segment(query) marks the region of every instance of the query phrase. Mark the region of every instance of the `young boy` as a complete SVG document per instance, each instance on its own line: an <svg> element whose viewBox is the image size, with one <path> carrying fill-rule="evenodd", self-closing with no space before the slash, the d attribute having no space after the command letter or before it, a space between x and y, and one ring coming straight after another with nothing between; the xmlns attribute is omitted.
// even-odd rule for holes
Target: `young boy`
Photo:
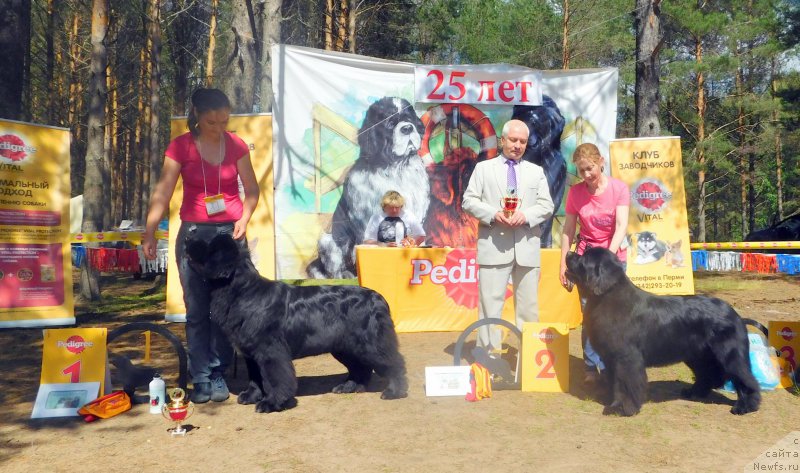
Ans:
<svg viewBox="0 0 800 473"><path fill-rule="evenodd" d="M404 210L405 199L396 191L390 190L383 195L381 203L383 211L372 216L366 227L363 244L373 244L391 247L403 246L407 247L420 245L425 240L425 233L419 220L409 211Z"/></svg>

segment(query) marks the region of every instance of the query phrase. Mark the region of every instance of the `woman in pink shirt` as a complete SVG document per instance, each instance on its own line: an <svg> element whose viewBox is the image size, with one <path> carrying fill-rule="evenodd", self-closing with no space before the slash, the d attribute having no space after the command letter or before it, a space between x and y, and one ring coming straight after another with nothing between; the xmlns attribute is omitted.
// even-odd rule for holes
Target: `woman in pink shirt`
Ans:
<svg viewBox="0 0 800 473"><path fill-rule="evenodd" d="M620 248L626 233L630 202L630 193L626 184L617 179L604 174L604 160L595 144L585 143L577 147L572 158L577 170L583 181L570 187L565 206L566 218L562 230L561 245L560 282L566 287L568 283L565 275L566 269L566 256L575 239L576 223L580 221L580 239L576 247L576 252L582 255L587 247L599 247L606 248L615 253L622 264L626 264L626 251ZM604 368L603 362L594 350L583 332L584 358L586 366L586 375L585 382L589 384L597 382Z"/></svg>
<svg viewBox="0 0 800 473"><path fill-rule="evenodd" d="M156 258L155 231L160 220L168 208L179 176L182 178L184 190L180 213L182 223L176 238L176 256L186 310L186 329L189 369L193 385L192 402L225 401L230 395L223 375L233 356L233 348L217 326L210 319L209 291L203 278L189 266L184 250L184 243L187 235L209 241L219 234L230 234L246 248L245 230L259 199L259 188L250 158L249 147L236 135L226 131L231 109L230 101L220 89L201 89L193 92L188 120L189 132L175 138L168 146L160 178L151 198L142 245L145 256L150 259ZM240 181L244 192L244 199L240 198L239 185Z"/></svg>

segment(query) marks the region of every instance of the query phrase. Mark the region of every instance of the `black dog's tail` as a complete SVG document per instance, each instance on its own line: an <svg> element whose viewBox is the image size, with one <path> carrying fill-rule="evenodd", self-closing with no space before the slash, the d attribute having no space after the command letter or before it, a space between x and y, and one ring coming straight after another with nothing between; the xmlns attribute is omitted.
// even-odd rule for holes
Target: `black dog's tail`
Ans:
<svg viewBox="0 0 800 473"><path fill-rule="evenodd" d="M749 343L747 329L745 323L734 309L729 307L729 316L736 319L735 327L736 333L735 338L737 346L728 353L726 357L720 359L726 362L725 369L730 377L737 395L737 400L730 412L739 415L757 411L760 405L761 399L760 387L752 372L749 353Z"/></svg>

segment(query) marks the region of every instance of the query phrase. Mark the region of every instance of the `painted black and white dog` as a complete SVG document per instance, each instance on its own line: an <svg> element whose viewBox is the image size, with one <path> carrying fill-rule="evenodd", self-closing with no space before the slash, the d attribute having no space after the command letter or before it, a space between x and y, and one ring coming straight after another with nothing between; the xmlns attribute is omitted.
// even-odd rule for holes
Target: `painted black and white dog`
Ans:
<svg viewBox="0 0 800 473"><path fill-rule="evenodd" d="M388 190L395 190L404 197L406 209L419 219L425 219L430 199L430 183L422 160L417 153L420 147L423 126L412 105L405 99L394 97L384 97L369 106L359 134L360 155L347 175L343 187L343 193L334 212L329 233L323 233L318 242L318 256L305 269L311 278L353 278L356 272L354 247L363 240L365 228L371 216L381 211L381 198Z"/></svg>

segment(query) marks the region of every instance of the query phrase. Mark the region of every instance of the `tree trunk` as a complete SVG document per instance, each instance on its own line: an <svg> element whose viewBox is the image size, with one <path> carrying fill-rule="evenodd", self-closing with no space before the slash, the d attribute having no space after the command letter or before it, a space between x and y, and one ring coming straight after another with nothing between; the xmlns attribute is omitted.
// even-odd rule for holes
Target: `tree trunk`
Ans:
<svg viewBox="0 0 800 473"><path fill-rule="evenodd" d="M152 47L150 54L151 71L150 78L150 101L149 152L149 179L150 187L147 195L151 195L157 182L160 169L159 163L160 145L159 138L160 122L159 118L160 106L159 102L160 82L160 52L161 44L160 13L160 0L149 0L149 16L148 35L151 39Z"/></svg>
<svg viewBox="0 0 800 473"><path fill-rule="evenodd" d="M350 6L348 0L340 0L337 25L336 46L336 51L345 51L345 44L347 36L348 14Z"/></svg>
<svg viewBox="0 0 800 473"><path fill-rule="evenodd" d="M214 57L216 45L216 41L218 4L218 0L212 0L212 8L210 21L209 40L206 63L206 79L205 83L206 87L211 87L213 84L214 72L213 74L214 64Z"/></svg>
<svg viewBox="0 0 800 473"><path fill-rule="evenodd" d="M48 90L48 103L52 105L57 104L57 96L56 98L57 88L54 81L55 73L55 49L54 45L55 27L55 19L54 4L53 0L48 0L47 5L47 24L45 34L46 61L45 72L45 80ZM47 107L46 122L51 125L55 123L57 108L56 106Z"/></svg>
<svg viewBox="0 0 800 473"><path fill-rule="evenodd" d="M703 60L703 46L700 38L696 38L695 45L697 71L697 116L698 120L697 137L698 188L698 230L697 241L702 242L706 242L705 202L706 198L705 145L705 114L706 110L705 91L705 77L701 67Z"/></svg>
<svg viewBox="0 0 800 473"><path fill-rule="evenodd" d="M652 137L661 135L659 116L659 79L660 73L659 52L663 43L663 37L660 24L660 0L636 0L636 15L635 19L636 41L635 116L635 132L637 137Z"/></svg>
<svg viewBox="0 0 800 473"><path fill-rule="evenodd" d="M324 43L324 50L333 50L333 35L334 21L333 23L335 6L334 0L326 0L325 18Z"/></svg>
<svg viewBox="0 0 800 473"><path fill-rule="evenodd" d="M24 106L26 99L25 88L29 89L31 9L30 0L0 0L2 7L2 21L0 21L0 73L0 108L3 118L19 120L24 120L28 114Z"/></svg>
<svg viewBox="0 0 800 473"><path fill-rule="evenodd" d="M784 218L783 200L782 166L783 162L782 157L782 147L781 132L782 128L780 120L779 110L777 104L773 106L772 117L773 122L777 127L774 140L775 142L776 182L777 206L778 219L781 220ZM777 75L777 59L773 56L771 63L771 94L774 100L776 96L777 83L776 79Z"/></svg>
<svg viewBox="0 0 800 473"><path fill-rule="evenodd" d="M280 43L281 37L281 6L282 0L266 0L264 3L264 9L261 16L262 47L260 61L259 59L261 74L259 91L260 107L260 112L271 112L274 99L272 88L272 55L271 57L272 46Z"/></svg>
<svg viewBox="0 0 800 473"><path fill-rule="evenodd" d="M104 177L104 139L105 107L107 99L106 82L107 53L105 41L108 28L108 0L93 0L92 5L91 38L92 49L90 65L91 73L88 91L90 101L87 124L88 129L86 159L86 169L84 187L84 209L82 227L82 232L96 232L102 230L104 209L106 202L102 202L105 194L103 187ZM81 295L90 301L100 299L99 276L96 271L87 265L86 275L81 277Z"/></svg>
<svg viewBox="0 0 800 473"><path fill-rule="evenodd" d="M740 195L740 219L742 239L748 234L747 224L747 198L749 175L746 166L745 158L747 141L745 126L744 109L742 103L744 94L742 80L742 67L736 69L735 76L735 82L736 94L738 103L737 108L737 131L739 146L739 151Z"/></svg>
<svg viewBox="0 0 800 473"><path fill-rule="evenodd" d="M252 113L255 100L255 89L259 76L258 71L259 67L256 40L259 36L255 28L251 0L234 0L232 4L232 14L230 32L232 36L232 41L227 42L226 61L227 74L221 88L231 99L234 113Z"/></svg>
<svg viewBox="0 0 800 473"><path fill-rule="evenodd" d="M563 0L563 7L562 30L562 69L566 70L570 68L569 34L570 32L570 21L571 17L570 4L569 0Z"/></svg>
<svg viewBox="0 0 800 473"><path fill-rule="evenodd" d="M356 36L357 14L357 8L352 2L348 11L348 21L347 36L349 47L349 52L355 55L356 51Z"/></svg>

